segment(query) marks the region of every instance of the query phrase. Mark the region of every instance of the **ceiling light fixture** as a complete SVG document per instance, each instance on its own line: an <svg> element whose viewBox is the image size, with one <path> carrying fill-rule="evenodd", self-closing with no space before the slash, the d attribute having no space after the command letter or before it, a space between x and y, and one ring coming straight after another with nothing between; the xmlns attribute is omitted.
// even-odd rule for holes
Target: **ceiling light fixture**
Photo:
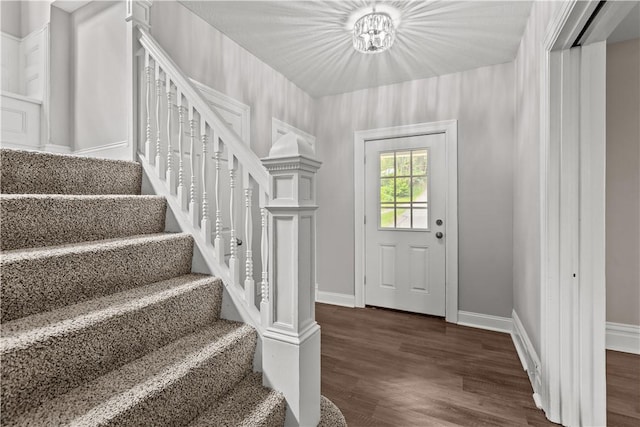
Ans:
<svg viewBox="0 0 640 427"><path fill-rule="evenodd" d="M391 47L395 38L395 30L393 21L388 14L380 12L376 12L374 7L373 11L361 17L355 22L353 29L353 45L356 50L360 52L369 54L383 52Z"/></svg>

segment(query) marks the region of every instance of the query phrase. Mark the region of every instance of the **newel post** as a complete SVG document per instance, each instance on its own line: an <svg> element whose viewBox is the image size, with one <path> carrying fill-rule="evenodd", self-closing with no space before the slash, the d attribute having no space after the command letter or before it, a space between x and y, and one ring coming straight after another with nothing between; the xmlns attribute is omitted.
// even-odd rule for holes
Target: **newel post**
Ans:
<svg viewBox="0 0 640 427"><path fill-rule="evenodd" d="M126 0L125 4L126 10L126 17L125 15L126 27L127 59L126 58L127 75L125 84L127 93L127 115L128 119L127 128L127 138L130 150L130 160L137 160L138 145L141 138L140 122L143 117L140 107L140 85L145 86L147 82L138 80L141 78L140 71L144 65L139 62L141 45L138 40L138 28L143 28L147 30L150 28L150 9L152 4L152 0ZM145 155L149 155L148 151Z"/></svg>
<svg viewBox="0 0 640 427"><path fill-rule="evenodd" d="M316 426L320 418L320 328L315 319L315 303L316 191L316 173L320 165L307 142L290 133L276 141L267 158L262 160L270 175L270 194L266 208L269 213L269 283L266 294L262 295L261 310L268 310L269 315L262 317L267 320L266 331L263 336L263 362L264 384L284 393L288 404L286 425L307 426Z"/></svg>

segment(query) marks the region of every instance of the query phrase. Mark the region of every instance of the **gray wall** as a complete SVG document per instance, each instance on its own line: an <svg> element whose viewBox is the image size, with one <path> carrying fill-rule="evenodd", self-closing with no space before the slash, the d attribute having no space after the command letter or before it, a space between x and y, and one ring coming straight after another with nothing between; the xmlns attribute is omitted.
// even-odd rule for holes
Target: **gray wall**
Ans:
<svg viewBox="0 0 640 427"><path fill-rule="evenodd" d="M251 147L261 157L266 156L271 146L271 121L273 116L311 134L314 129L314 102L312 98L286 78L184 7L175 1L153 2L151 13L152 35L187 75L251 107Z"/></svg>
<svg viewBox="0 0 640 427"><path fill-rule="evenodd" d="M126 87L123 83L126 79L126 37L125 6L124 2L93 2L71 13L72 63L71 67L73 84L72 97L72 132L75 150L85 150L126 141L127 137L127 110Z"/></svg>
<svg viewBox="0 0 640 427"><path fill-rule="evenodd" d="M21 1L0 1L0 12L1 16L0 23L0 30L13 36L20 38L22 37L21 24Z"/></svg>
<svg viewBox="0 0 640 427"><path fill-rule="evenodd" d="M607 45L607 73L606 78L607 94L606 105L607 115L606 122L607 136L606 157L606 275L607 321L636 325L640 325L640 39Z"/></svg>
<svg viewBox="0 0 640 427"><path fill-rule="evenodd" d="M23 38L32 32L41 28L49 22L50 5L50 1L8 1L4 0L0 2L1 20L1 26L0 30L19 38Z"/></svg>
<svg viewBox="0 0 640 427"><path fill-rule="evenodd" d="M56 7L52 7L50 21L50 66L51 82L55 83L50 85L50 142L54 144L71 146L73 142L71 136L71 103L72 93L71 66L72 49L71 38L71 19L70 14Z"/></svg>
<svg viewBox="0 0 640 427"><path fill-rule="evenodd" d="M536 350L539 355L541 326L540 311L540 202L539 172L540 158L540 74L543 58L542 46L546 28L556 8L563 3L557 2L534 2L515 62L516 80L515 130L513 208L513 306Z"/></svg>
<svg viewBox="0 0 640 427"><path fill-rule="evenodd" d="M323 163L318 176L318 282L319 290L354 295L354 152L353 131L451 119L458 119L459 155L459 310L509 317L512 309L512 215L513 173L512 169L514 128L513 106L514 96L514 65L509 63L448 75L320 98L317 105L318 119L316 130L318 156Z"/></svg>
<svg viewBox="0 0 640 427"><path fill-rule="evenodd" d="M41 28L49 22L50 18L51 1L21 1L21 28L22 38L28 35L32 32Z"/></svg>

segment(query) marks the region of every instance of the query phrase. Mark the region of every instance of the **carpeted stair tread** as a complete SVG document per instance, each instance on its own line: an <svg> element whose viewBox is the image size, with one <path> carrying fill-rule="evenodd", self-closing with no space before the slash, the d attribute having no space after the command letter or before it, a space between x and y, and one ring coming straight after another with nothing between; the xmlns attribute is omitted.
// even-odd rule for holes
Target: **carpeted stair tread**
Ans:
<svg viewBox="0 0 640 427"><path fill-rule="evenodd" d="M256 343L256 332L251 326L220 320L210 326L173 342L122 367L55 398L24 414L9 418L3 413L2 426L57 426L72 423L79 426L116 425L120 426L185 425L202 413L217 399L226 393L250 371Z"/></svg>
<svg viewBox="0 0 640 427"><path fill-rule="evenodd" d="M48 246L104 239L162 232L165 226L166 200L160 196L98 195L10 195L2 194L0 198L0 216L2 220L2 227L0 231L0 249L4 250Z"/></svg>
<svg viewBox="0 0 640 427"><path fill-rule="evenodd" d="M0 302L2 323L30 315L59 308L68 305L183 275L191 271L193 248L193 238L187 233L160 233L38 248L22 249L3 252L0 262L2 284Z"/></svg>
<svg viewBox="0 0 640 427"><path fill-rule="evenodd" d="M92 158L69 155L7 149L0 149L0 193L37 194L140 194L142 178L142 166L135 162Z"/></svg>
<svg viewBox="0 0 640 427"><path fill-rule="evenodd" d="M237 385L227 395L223 397L210 409L191 423L188 427L268 427L283 426L286 413L286 402L282 393L270 389L262 386L262 373L251 373Z"/></svg>
<svg viewBox="0 0 640 427"><path fill-rule="evenodd" d="M96 299L4 323L1 329L0 347L2 382L2 395L1 410L10 416L78 386L183 336L215 322L219 316L222 297L222 285L219 279L208 276L190 274Z"/></svg>

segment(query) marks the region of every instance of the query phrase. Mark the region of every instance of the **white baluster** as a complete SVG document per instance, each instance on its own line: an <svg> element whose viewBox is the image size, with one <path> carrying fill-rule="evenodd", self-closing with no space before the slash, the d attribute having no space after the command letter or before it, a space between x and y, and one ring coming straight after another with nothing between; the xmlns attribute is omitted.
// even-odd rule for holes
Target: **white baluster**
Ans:
<svg viewBox="0 0 640 427"><path fill-rule="evenodd" d="M244 284L245 296L245 300L250 307L255 306L255 285L253 277L252 237L253 226L252 219L252 184L249 174L245 172L244 174L245 216L245 242L246 248L245 253L246 257L245 262L245 279Z"/></svg>
<svg viewBox="0 0 640 427"><path fill-rule="evenodd" d="M208 198L207 189L207 165L208 161L207 148L207 125L204 119L201 116L200 121L200 129L202 145L202 212L201 227L207 244L211 244L212 240L211 231L211 222L209 216ZM215 139L215 133L212 132Z"/></svg>
<svg viewBox="0 0 640 427"><path fill-rule="evenodd" d="M179 162L178 181L177 196L182 210L186 211L188 207L188 194L184 180L184 167L183 160L184 156L183 137L184 114L186 108L182 106L182 94L177 90L177 105L179 116L178 142L179 148Z"/></svg>
<svg viewBox="0 0 640 427"><path fill-rule="evenodd" d="M171 137L171 125L173 105L172 100L172 90L171 81L168 73L165 73L166 79L167 112L167 144L166 181L171 194L175 194L176 188L176 176L173 167L173 151Z"/></svg>
<svg viewBox="0 0 640 427"><path fill-rule="evenodd" d="M215 215L215 230L214 249L216 257L219 263L224 263L224 251L223 242L221 234L222 230L222 224L220 204L220 174L222 150L219 138L214 133L213 145L215 164L215 181L214 194L216 210Z"/></svg>
<svg viewBox="0 0 640 427"><path fill-rule="evenodd" d="M196 130L195 111L193 107L189 107L189 114L190 136L190 151L191 171L189 197L189 210L191 217L192 224L195 228L199 226L199 219L198 204L196 196L196 149L195 144Z"/></svg>
<svg viewBox="0 0 640 427"><path fill-rule="evenodd" d="M150 57L148 52L145 52L145 65L146 87L146 136L144 149L145 149L144 155L150 164L152 160L151 155L151 88L151 74Z"/></svg>
<svg viewBox="0 0 640 427"><path fill-rule="evenodd" d="M228 160L230 183L230 252L229 267L232 284L239 285L239 264L237 254L237 248L238 244L236 236L235 211L235 175L237 167L237 160L228 149Z"/></svg>
<svg viewBox="0 0 640 427"><path fill-rule="evenodd" d="M261 258L262 270L260 287L261 305L260 303L261 321L262 325L270 325L271 323L272 312L269 305L269 286L268 275L269 253L268 230L268 212L265 207L266 199L264 192L260 191L261 235Z"/></svg>
<svg viewBox="0 0 640 427"><path fill-rule="evenodd" d="M161 142L160 109L162 90L161 70L158 62L156 60L155 67L156 98L156 109L155 113L156 117L156 153L155 160L156 172L158 176L163 179L165 178L165 171L164 167L165 165L161 158Z"/></svg>

